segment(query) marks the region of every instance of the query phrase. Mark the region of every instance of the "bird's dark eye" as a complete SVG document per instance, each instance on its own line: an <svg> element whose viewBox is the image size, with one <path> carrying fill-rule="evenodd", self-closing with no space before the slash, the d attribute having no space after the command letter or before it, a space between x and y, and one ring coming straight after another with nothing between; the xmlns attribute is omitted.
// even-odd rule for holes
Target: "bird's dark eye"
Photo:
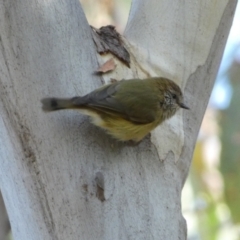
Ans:
<svg viewBox="0 0 240 240"><path fill-rule="evenodd" d="M177 98L176 94L172 94L173 99L176 99Z"/></svg>

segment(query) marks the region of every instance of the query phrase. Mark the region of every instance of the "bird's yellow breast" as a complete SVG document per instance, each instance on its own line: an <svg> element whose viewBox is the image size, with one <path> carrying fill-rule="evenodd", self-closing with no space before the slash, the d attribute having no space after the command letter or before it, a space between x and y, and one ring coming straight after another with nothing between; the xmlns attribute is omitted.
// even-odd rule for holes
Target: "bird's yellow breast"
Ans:
<svg viewBox="0 0 240 240"><path fill-rule="evenodd" d="M86 114L90 116L91 116L93 124L106 130L108 134L121 141L127 141L132 140L138 142L144 138L148 133L160 124L160 122L159 121L155 121L151 123L145 124L137 124L119 117L108 115L101 116L98 114L93 112Z"/></svg>

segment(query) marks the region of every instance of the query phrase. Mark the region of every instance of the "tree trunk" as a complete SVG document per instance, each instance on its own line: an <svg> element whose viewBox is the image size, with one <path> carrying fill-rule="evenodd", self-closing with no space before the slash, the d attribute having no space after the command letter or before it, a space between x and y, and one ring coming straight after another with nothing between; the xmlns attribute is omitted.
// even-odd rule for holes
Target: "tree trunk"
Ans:
<svg viewBox="0 0 240 240"><path fill-rule="evenodd" d="M0 191L0 239L3 240L7 239L7 236L10 231L10 226L7 214L1 193Z"/></svg>
<svg viewBox="0 0 240 240"><path fill-rule="evenodd" d="M186 239L186 224L181 212L181 191L188 172L199 127L209 98L231 24L237 1L224 0L217 4L213 1L205 0L198 2L194 1L138 0L133 1L124 39L131 56L131 69L119 62L116 70L111 74L107 74L103 77L106 82L112 77L118 79L134 77L142 78L148 76L167 76L179 84L183 90L186 103L191 107L190 111L180 111L171 119L154 131L150 139L146 139L137 146L133 147L117 142L89 123L88 119L73 111L64 111L46 115L41 111L40 99L47 96L66 97L85 94L101 85L102 78L93 74L102 60L98 55L91 35L91 31L78 1L21 1L9 0L0 2L0 110L1 114L0 123L0 186L9 216L14 238L19 240L78 239L88 240L163 239Z"/></svg>

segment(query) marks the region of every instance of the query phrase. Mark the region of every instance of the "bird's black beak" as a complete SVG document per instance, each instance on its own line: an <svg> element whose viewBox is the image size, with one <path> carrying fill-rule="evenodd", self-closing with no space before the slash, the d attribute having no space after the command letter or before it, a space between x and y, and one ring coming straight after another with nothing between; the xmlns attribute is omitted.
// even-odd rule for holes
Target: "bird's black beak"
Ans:
<svg viewBox="0 0 240 240"><path fill-rule="evenodd" d="M183 103L179 103L179 106L182 108L187 109L191 109Z"/></svg>

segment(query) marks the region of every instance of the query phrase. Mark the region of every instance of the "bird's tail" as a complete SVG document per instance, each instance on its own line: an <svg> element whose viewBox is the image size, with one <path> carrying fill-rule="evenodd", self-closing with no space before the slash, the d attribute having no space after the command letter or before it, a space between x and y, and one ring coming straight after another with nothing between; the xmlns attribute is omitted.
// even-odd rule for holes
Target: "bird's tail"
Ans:
<svg viewBox="0 0 240 240"><path fill-rule="evenodd" d="M77 106L74 103L74 98L67 98L63 99L59 98L45 98L41 100L42 104L42 109L47 112L52 111L54 111L64 109L73 109L77 108Z"/></svg>

